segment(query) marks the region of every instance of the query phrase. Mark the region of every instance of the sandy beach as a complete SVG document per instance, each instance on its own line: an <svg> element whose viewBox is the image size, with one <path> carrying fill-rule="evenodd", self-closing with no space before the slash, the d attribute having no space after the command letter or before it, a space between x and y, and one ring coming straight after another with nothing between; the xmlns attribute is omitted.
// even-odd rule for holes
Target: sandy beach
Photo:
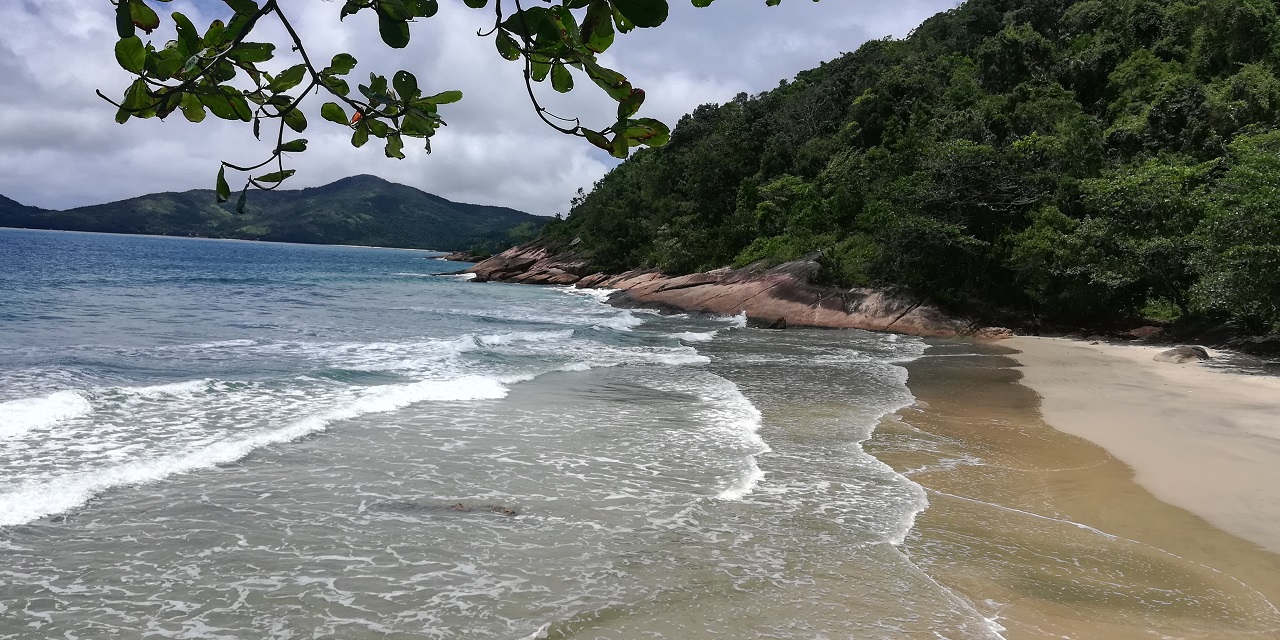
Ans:
<svg viewBox="0 0 1280 640"><path fill-rule="evenodd" d="M1267 401L1275 402L1274 380L1151 361L1151 350L1054 340L1022 339L992 344L935 341L924 358L907 365L917 405L885 420L865 449L926 488L930 504L901 548L915 565L1003 628L1000 637L1106 639L1149 638L1260 638L1280 635L1280 560L1275 500L1267 501L1266 489L1275 487L1280 458L1267 436Z"/></svg>
<svg viewBox="0 0 1280 640"><path fill-rule="evenodd" d="M1022 381L1041 397L1041 410L1050 426L1096 443L1134 469L1135 480L1161 500L1194 513L1223 529L1280 554L1280 399L1280 377L1241 374L1208 367L1200 362L1176 364L1156 362L1154 357L1166 349L1159 347L1101 344L1053 338L1017 338L1004 343L1020 352L1011 356L1021 364Z"/></svg>

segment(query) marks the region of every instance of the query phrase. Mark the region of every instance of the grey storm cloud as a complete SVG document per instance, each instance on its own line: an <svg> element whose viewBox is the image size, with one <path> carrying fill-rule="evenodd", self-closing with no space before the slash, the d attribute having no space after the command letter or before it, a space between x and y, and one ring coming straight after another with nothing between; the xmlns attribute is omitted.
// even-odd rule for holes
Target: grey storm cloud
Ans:
<svg viewBox="0 0 1280 640"><path fill-rule="evenodd" d="M255 140L247 126L210 120L195 126L175 115L166 121L113 122L114 108L94 95L95 88L116 96L130 82L127 74L115 66L113 8L108 0L27 0L0 3L0 193L25 204L56 209L112 201L152 192L210 188L220 159L250 165L267 156L269 147ZM358 150L347 144L348 132L311 112L310 151L288 159L298 174L287 187L315 186L358 173L374 174L458 201L502 205L546 215L566 211L576 189L589 187L617 163L582 140L558 134L538 121L524 92L520 65L499 59L490 40L475 37L491 14L462 7L460 0L447 0L439 15L414 26L411 47L397 52L384 47L368 14L337 21L340 2L308 0L280 0L317 59L348 50L361 61L356 74L410 69L427 90L461 89L467 98L441 110L449 125L433 139L431 155L410 148L407 161L389 160L374 143ZM724 102L740 92L758 93L876 37L903 36L928 16L957 6L956 0L789 0L771 9L761 0L723 0L699 10L685 0L673 0L670 20L660 29L639 30L620 38L604 60L648 92L643 114L672 123L700 104ZM546 106L562 116L580 117L585 125L607 126L615 105L585 82L569 96L546 95ZM229 12L220 0L175 0L158 8L182 11L200 26ZM170 36L160 30L149 37L160 45ZM267 29L263 37L283 35Z"/></svg>

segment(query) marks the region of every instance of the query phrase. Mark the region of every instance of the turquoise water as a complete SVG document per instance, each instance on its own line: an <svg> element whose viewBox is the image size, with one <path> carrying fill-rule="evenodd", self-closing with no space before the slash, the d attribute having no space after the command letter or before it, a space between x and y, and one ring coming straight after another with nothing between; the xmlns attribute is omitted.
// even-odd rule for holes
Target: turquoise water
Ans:
<svg viewBox="0 0 1280 640"><path fill-rule="evenodd" d="M920 340L859 332L748 331L742 318L664 316L604 306L598 293L473 282L441 274L463 267L418 251L0 230L0 566L0 638L166 638L903 637L991 637L991 625L909 562L897 549L925 502L921 488L860 450L880 417L912 403L902 365L925 351Z"/></svg>

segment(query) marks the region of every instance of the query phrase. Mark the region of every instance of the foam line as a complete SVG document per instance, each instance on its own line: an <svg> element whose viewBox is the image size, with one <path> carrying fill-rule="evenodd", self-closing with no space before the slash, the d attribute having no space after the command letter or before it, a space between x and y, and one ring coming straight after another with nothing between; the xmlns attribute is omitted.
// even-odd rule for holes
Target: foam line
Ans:
<svg viewBox="0 0 1280 640"><path fill-rule="evenodd" d="M500 380L479 376L469 376L450 380L433 380L371 388L346 405L292 422L280 429L260 432L247 437L231 438L206 446L160 458L138 460L105 468L66 475L47 480L26 482L9 491L0 494L0 527L18 525L76 508L96 496L112 488L153 483L169 477L236 461L263 447L289 442L325 430L331 423L370 414L394 411L419 402L463 401L504 398L508 388Z"/></svg>

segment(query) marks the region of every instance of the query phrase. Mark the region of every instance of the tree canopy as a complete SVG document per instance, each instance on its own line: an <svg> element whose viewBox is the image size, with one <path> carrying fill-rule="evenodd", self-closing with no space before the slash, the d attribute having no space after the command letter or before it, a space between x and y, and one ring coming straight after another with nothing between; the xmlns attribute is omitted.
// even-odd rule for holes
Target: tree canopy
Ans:
<svg viewBox="0 0 1280 640"><path fill-rule="evenodd" d="M578 199L568 219L548 232L581 243L575 245L603 269L658 267L672 274L754 263L769 265L821 251L825 277L834 284L896 287L965 311L992 317L1093 324L1149 319L1201 324L1231 321L1251 331L1280 331L1280 18L1273 0L973 0L929 19L904 40L879 39L757 95L700 107L679 121L666 148L639 151Z"/></svg>
<svg viewBox="0 0 1280 640"><path fill-rule="evenodd" d="M243 166L224 161L217 175L216 192L220 203L232 195L226 169L249 174L237 208L242 209L247 188L274 189L295 172L284 165L284 154L304 152L309 142L300 136L310 124L300 106L311 94L329 94L320 111L323 118L352 130L351 145L361 147L374 137L382 141L387 157L404 158L406 138L422 140L429 153L431 137L445 124L440 108L463 99L461 91L423 88L412 71L402 69L387 75L371 72L366 84L349 79L359 62L349 53L339 53L326 62L310 57L305 41L278 0L225 0L228 18L215 20L202 30L179 11L166 12L177 38L158 44L141 39L162 26L162 13L153 8L171 0L110 0L115 9L118 37L114 54L120 66L136 76L118 100L99 94L117 106L117 122L125 123L131 118L164 118L178 111L191 122L202 122L210 112L218 119L247 122L257 137L273 140L271 156L261 163ZM530 0L462 0L466 8L494 13L492 28L477 35L492 39L498 56L524 65L524 81L535 111L546 124L566 134L578 136L622 159L636 146L660 147L669 140L670 128L658 120L638 116L646 95L621 73L602 64L597 57L611 48L618 36L639 28L656 28L668 20L668 0L560 0L536 3ZM336 20L367 11L376 14L378 35L387 46L399 49L409 45L413 23L434 17L441 9L439 0L342 0L334 5ZM576 77L584 77L618 103L616 122L592 129L576 119L553 114L539 103L536 84L548 83L555 92L572 92ZM287 37L281 42L252 40L268 20L278 21ZM708 7L714 0L691 0L695 7ZM778 5L781 0L765 0L767 5Z"/></svg>

